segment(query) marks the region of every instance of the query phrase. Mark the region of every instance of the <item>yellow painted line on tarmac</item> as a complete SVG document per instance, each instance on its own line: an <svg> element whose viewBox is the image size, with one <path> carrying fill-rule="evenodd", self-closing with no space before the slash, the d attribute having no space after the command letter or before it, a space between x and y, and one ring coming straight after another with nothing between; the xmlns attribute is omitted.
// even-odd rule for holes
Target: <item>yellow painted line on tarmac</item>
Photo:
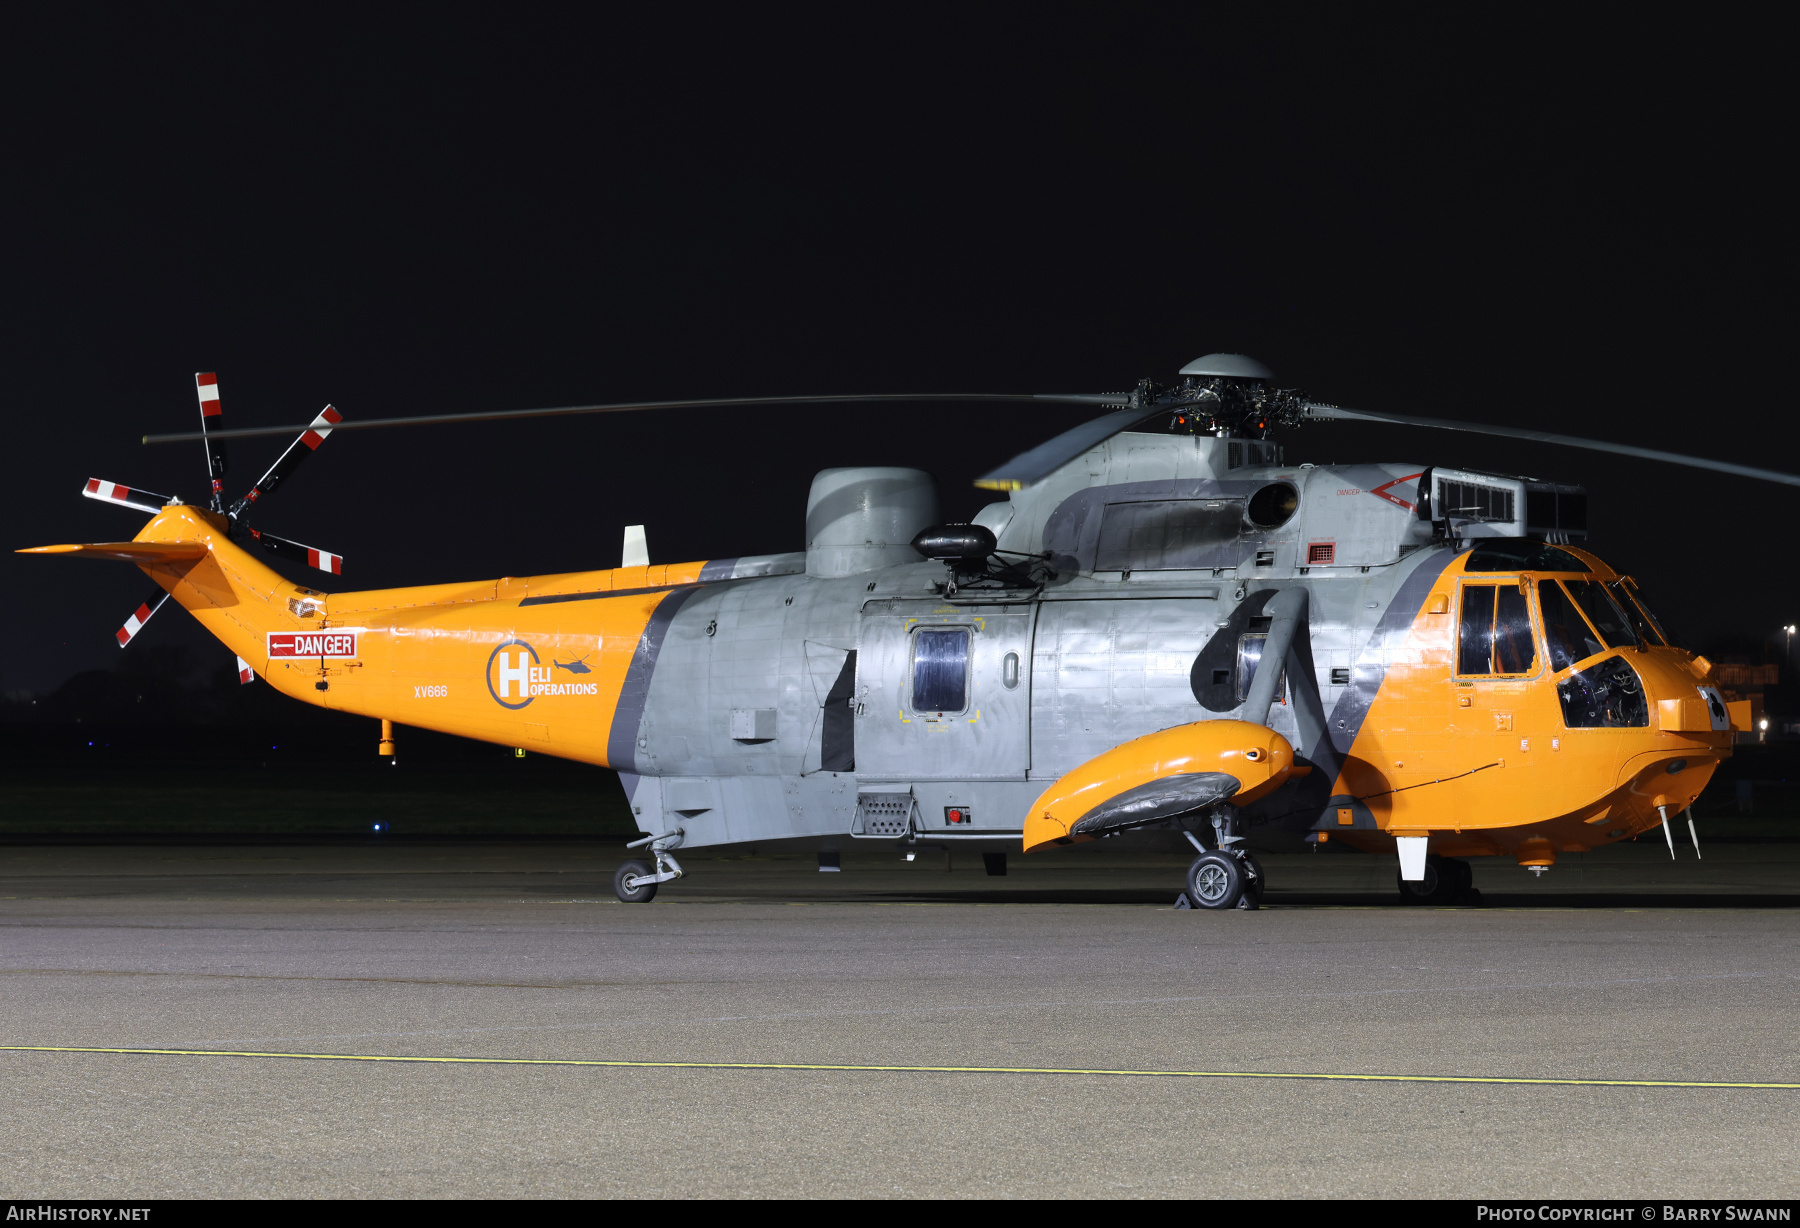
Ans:
<svg viewBox="0 0 1800 1228"><path fill-rule="evenodd" d="M107 1047L48 1046L0 1046L0 1051L19 1052L248 1058L386 1063L659 1069L988 1074L1347 1081L1364 1082L1730 1089L1800 1090L1800 1083L1606 1079L1345 1073L1142 1069L1011 1067L818 1063L638 1061L591 1059L543 1059L492 1057L377 1055Z"/></svg>

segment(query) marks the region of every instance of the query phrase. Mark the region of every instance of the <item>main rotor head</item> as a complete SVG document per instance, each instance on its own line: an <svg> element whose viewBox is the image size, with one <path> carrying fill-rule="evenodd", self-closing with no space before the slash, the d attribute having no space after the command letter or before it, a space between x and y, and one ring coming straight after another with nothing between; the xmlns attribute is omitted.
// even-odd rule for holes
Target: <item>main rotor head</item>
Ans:
<svg viewBox="0 0 1800 1228"><path fill-rule="evenodd" d="M1180 434L1209 434L1223 437L1261 439L1279 427L1296 425L1306 417L1306 402L1293 390L1276 388L1274 374L1267 366L1244 354L1212 353L1193 360L1179 370L1180 382L1168 387L1143 379L1131 396L1130 405L1152 415L1161 410L1170 415L1161 429Z"/></svg>

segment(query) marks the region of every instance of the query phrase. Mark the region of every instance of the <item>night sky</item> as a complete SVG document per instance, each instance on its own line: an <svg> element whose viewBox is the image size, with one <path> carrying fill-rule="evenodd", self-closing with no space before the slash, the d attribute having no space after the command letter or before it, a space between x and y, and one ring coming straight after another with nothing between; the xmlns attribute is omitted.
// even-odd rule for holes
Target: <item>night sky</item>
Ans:
<svg viewBox="0 0 1800 1228"><path fill-rule="evenodd" d="M580 22L490 9L415 8L398 17L288 8L291 23L164 6L9 21L5 48L4 345L9 547L130 538L144 517L78 497L90 475L200 500L206 478L200 444L140 447L141 434L194 428L193 371L219 371L228 426L302 422L329 401L351 418L652 398L866 391L1108 391L1217 350L1250 352L1309 395L1355 407L1528 426L1800 471L1792 380L1791 104L1755 30L1684 30L1664 44L1607 27L1231 24L1199 8L910 8L884 26L850 10L672 10L656 25L614 6ZM972 477L1087 416L1079 409L882 406L663 413L337 435L253 523L348 557L341 589L617 566L623 525L646 523L653 562L799 549L809 478L827 465L904 464L934 471L949 519L989 502ZM1762 639L1800 616L1792 535L1800 490L1635 460L1451 433L1339 423L1286 436L1290 460L1435 462L1587 484L1595 551L1638 576L1654 604L1693 644ZM46 691L74 672L118 663L113 632L151 585L126 565L4 555L0 689ZM212 665L230 658L171 605L133 647L190 644ZM235 443L229 491L241 494L286 441Z"/></svg>

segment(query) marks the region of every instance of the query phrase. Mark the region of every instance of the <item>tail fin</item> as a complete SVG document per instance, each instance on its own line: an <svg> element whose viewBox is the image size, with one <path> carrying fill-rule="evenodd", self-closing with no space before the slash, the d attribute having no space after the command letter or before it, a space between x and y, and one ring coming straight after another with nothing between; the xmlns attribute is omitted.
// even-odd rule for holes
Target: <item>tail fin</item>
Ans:
<svg viewBox="0 0 1800 1228"><path fill-rule="evenodd" d="M267 676L269 633L317 630L316 612L323 607L322 594L299 588L229 539L226 518L193 506L177 504L162 509L131 542L54 545L19 552L128 561L139 566L257 674ZM317 704L320 700L310 689L302 690L297 679L289 693Z"/></svg>

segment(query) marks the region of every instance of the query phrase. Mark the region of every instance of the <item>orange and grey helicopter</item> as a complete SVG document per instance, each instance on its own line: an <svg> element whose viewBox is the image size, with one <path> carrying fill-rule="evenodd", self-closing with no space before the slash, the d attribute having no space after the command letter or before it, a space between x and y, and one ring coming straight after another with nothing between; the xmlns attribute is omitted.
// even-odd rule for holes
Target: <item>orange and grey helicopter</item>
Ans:
<svg viewBox="0 0 1800 1228"><path fill-rule="evenodd" d="M1632 582L1586 550L1586 494L1580 487L1418 464L1290 465L1271 434L1318 419L1357 419L1484 432L1640 456L1800 486L1791 474L1537 432L1347 409L1305 399L1243 355L1211 354L1185 366L1175 383L1118 394L736 398L350 421L328 406L240 500L224 501L224 439L296 429L223 430L216 376L197 375L202 431L145 439L203 441L212 482L205 506L92 479L83 493L151 515L131 541L37 547L36 551L134 562L157 586L119 633L122 645L171 597L238 656L240 673L308 703L381 720L383 754L401 723L613 768L622 782L648 852L614 876L619 899L641 903L682 872L675 850L787 839L809 841L826 867L855 842L971 847L1003 874L1006 856L1159 827L1195 846L1184 893L1196 908L1255 908L1266 883L1252 849L1329 842L1399 857L1402 899L1447 901L1469 888L1468 856L1504 856L1540 872L1558 858L1661 827L1695 800L1749 718L1708 683L1710 663L1671 641ZM932 476L904 467L836 468L817 474L808 497L803 552L652 565L641 526L628 527L620 568L358 592L295 585L258 558L263 551L339 576L342 557L252 529L245 518L336 430L634 409L872 400L1042 401L1096 405L1108 412L1018 456L978 483L1006 494L965 524L940 524Z"/></svg>

